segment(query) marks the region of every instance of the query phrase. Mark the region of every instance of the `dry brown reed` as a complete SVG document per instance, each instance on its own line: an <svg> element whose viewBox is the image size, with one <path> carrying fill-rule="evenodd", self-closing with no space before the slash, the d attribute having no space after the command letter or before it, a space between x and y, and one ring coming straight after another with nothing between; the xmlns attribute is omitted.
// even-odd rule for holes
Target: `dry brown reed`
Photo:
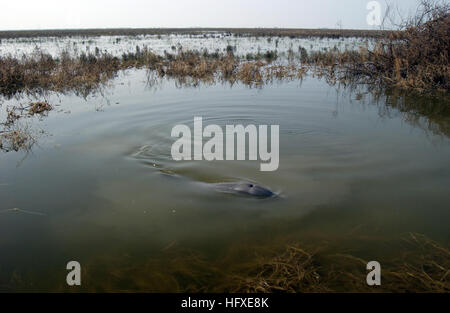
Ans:
<svg viewBox="0 0 450 313"><path fill-rule="evenodd" d="M449 5L443 4L432 4L425 0L419 9L418 15L406 22L402 31L392 32L386 37L377 40L373 48L365 46L360 47L360 51L320 51L302 58L305 63L316 66L322 73L327 75L331 82L336 80L348 83L365 83L376 84L391 87L409 88L422 92L437 91L450 92L450 67L449 63L450 39L450 22Z"/></svg>

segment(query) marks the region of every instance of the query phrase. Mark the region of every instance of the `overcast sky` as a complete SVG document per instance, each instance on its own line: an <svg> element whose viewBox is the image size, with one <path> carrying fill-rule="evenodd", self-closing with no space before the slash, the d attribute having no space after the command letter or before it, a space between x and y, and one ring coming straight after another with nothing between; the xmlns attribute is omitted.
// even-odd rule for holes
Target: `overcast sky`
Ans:
<svg viewBox="0 0 450 313"><path fill-rule="evenodd" d="M2 0L0 7L0 30L37 29L76 28L112 28L171 27L268 27L291 28L336 28L336 27L365 29L376 28L367 24L366 17L369 12L366 7L369 0L216 0L72 0ZM405 14L412 12L419 0L387 0L396 5ZM379 0L383 11L385 6L385 0Z"/></svg>

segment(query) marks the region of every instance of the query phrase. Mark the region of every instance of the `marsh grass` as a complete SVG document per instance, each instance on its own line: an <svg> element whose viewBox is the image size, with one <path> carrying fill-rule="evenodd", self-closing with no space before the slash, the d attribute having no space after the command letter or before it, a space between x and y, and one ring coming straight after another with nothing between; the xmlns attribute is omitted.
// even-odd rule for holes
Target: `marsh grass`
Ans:
<svg viewBox="0 0 450 313"><path fill-rule="evenodd" d="M116 57L105 51L101 51L97 48L94 53L83 53L74 56L65 50L56 58L38 50L31 54L17 58L9 56L0 57L0 94L6 97L11 97L19 93L50 90L60 92L71 91L85 96L117 75L118 71L130 68L146 68L157 73L161 78L165 76L192 83L205 82L213 82L219 79L233 83L237 81L250 85L259 85L275 79L292 78L294 72L300 73L305 66L312 67L321 75L326 76L330 84L338 81L348 84L370 83L382 87L392 87L407 88L423 91L436 90L446 92L450 90L450 71L448 55L450 48L450 23L449 6L444 4L432 6L425 1L419 9L418 17L413 17L403 27L401 31L387 32L385 36L380 37L370 49L368 43L357 50L326 49L309 53L303 48L299 46L297 58L300 62L293 62L295 55L292 49L288 53L289 66L279 65L268 70L264 68L279 58L276 50L239 57L234 55L234 47L229 45L223 53L203 51L185 51L179 46L176 54L167 52L163 55L157 55L147 48L136 46L135 51L123 53L121 57Z"/></svg>
<svg viewBox="0 0 450 313"><path fill-rule="evenodd" d="M77 94L86 95L101 84L114 77L118 70L118 61L108 54L103 54L96 56L93 54L82 54L76 57L71 57L67 52L63 52L58 58L54 58L50 55L40 51L38 51L29 56L25 55L21 58L5 57L0 58L0 94L9 99L19 93L33 93L45 91L55 91L60 92L73 91Z"/></svg>
<svg viewBox="0 0 450 313"><path fill-rule="evenodd" d="M232 52L223 53L203 51L179 51L173 54L166 52L164 56L157 55L145 47L141 49L138 45L134 52L123 53L122 58L114 57L106 52L99 52L87 54L83 53L78 56L72 56L67 52L63 52L57 58L38 50L31 55L25 55L21 58L5 57L0 57L0 92L5 98L10 98L22 93L33 93L47 91L64 92L73 92L79 95L86 96L116 76L119 71L131 68L145 68L151 71L155 71L159 77L168 77L177 79L209 82L218 80L234 82L239 80L249 85L271 79L270 74L274 73L277 79L283 79L288 70L282 70L282 65L278 66L278 71L269 70L263 75L259 73L260 69L272 63L277 57L276 52L268 51L265 55L248 56L246 61L234 56Z"/></svg>

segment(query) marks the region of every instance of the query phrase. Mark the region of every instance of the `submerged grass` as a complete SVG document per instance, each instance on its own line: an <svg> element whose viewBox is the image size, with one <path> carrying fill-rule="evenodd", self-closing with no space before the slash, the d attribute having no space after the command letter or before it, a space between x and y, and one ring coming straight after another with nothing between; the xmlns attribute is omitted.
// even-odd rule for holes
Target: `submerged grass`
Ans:
<svg viewBox="0 0 450 313"><path fill-rule="evenodd" d="M100 292L180 292L275 293L338 292L450 292L450 250L423 235L415 233L408 233L395 238L361 237L356 236L318 243L307 243L277 238L272 241L249 246L244 243L234 245L218 257L212 257L182 246L161 249L160 252L147 257L115 254L95 255L84 262L84 284L76 290L63 284L49 285L50 290ZM378 255L377 259L381 264L381 286L368 286L366 282L366 267L371 258L354 247L358 245L376 245L395 251ZM29 276L28 280L14 281L14 289L27 291L33 278ZM51 282L52 275L47 274L45 281ZM350 250L345 239L352 242ZM58 274L54 281L60 281ZM21 272L17 271L13 275Z"/></svg>
<svg viewBox="0 0 450 313"><path fill-rule="evenodd" d="M236 278L237 283L235 287L231 287L233 292L256 293L289 292L325 292L330 290L323 285L319 271L319 266L316 261L315 253L306 251L298 245L290 245L280 254L266 260L263 260L253 267L248 269L250 271L244 275L237 275Z"/></svg>
<svg viewBox="0 0 450 313"><path fill-rule="evenodd" d="M330 244L326 244L309 249L297 244L289 245L279 254L261 261L258 265L254 266L244 275L237 276L238 283L232 292L391 292L450 292L450 251L423 235L415 233L410 233L398 239L396 243L400 247L398 253L387 259L383 257L382 268L382 286L371 287L366 284L366 264L371 261L338 249ZM366 244L371 244L370 240L366 240Z"/></svg>

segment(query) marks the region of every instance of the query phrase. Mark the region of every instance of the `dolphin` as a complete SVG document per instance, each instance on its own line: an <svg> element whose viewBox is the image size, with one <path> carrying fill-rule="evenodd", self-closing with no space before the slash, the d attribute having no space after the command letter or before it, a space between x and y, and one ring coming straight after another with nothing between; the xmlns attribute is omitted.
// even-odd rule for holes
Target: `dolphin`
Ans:
<svg viewBox="0 0 450 313"><path fill-rule="evenodd" d="M230 182L212 183L208 183L208 185L212 186L216 191L220 192L238 194L251 196L259 198L268 198L276 196L276 193L265 187L259 185L252 182L240 181L235 182Z"/></svg>
<svg viewBox="0 0 450 313"><path fill-rule="evenodd" d="M187 178L194 181L195 184L212 189L218 192L249 196L257 198L265 198L278 197L279 195L268 188L249 181L234 181L216 182L208 182L193 178L192 175L188 175L166 168L165 167L162 161L160 165L157 159L152 158L151 155L147 155L151 148L148 144L138 149L139 150L131 155L145 164L157 169L163 174L169 177L181 178L182 177Z"/></svg>

